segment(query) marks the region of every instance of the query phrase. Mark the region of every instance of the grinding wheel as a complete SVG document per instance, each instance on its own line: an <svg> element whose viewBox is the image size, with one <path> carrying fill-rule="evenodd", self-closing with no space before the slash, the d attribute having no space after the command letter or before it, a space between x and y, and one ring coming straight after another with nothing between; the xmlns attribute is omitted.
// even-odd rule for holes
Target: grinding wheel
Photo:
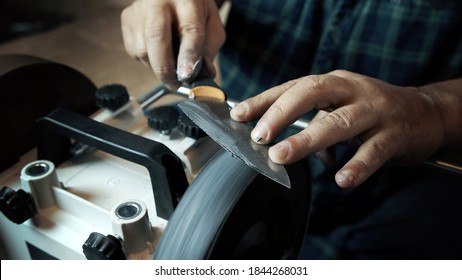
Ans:
<svg viewBox="0 0 462 280"><path fill-rule="evenodd" d="M210 160L190 186L180 201L169 221L155 251L153 259L296 259L305 233L310 202L310 180L308 166L304 160L286 167L292 183L291 190L256 172L241 161L231 156L228 152L221 150L215 157Z"/></svg>

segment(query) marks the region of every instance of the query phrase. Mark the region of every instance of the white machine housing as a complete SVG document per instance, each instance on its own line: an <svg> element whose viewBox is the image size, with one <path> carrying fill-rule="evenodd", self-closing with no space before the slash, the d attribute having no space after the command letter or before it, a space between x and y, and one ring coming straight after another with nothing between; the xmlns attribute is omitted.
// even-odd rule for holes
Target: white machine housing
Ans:
<svg viewBox="0 0 462 280"><path fill-rule="evenodd" d="M143 166L83 145L73 145L79 148L70 159L58 166L49 161L36 159L36 148L22 156L19 162L0 174L0 187L7 186L17 191L21 189L33 196L37 212L33 217L21 224L14 223L0 213L0 258L5 259L69 259L73 260L86 259L82 247L91 233L95 232L116 237L123 245L123 250L127 259L151 259L158 241L168 221L157 215L153 191L149 173ZM149 128L141 106L133 99L117 110L102 109L90 118L98 121L164 144L182 161L187 178L190 183L195 178L205 164L220 148L214 141L207 137L195 139L183 135L175 128L167 135ZM159 100L160 104L176 99L166 97Z"/></svg>

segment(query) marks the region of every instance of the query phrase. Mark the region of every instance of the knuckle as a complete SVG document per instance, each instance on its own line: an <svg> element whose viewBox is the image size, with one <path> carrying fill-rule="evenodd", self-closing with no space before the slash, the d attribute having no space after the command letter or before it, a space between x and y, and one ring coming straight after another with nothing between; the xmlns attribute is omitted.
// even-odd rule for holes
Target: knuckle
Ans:
<svg viewBox="0 0 462 280"><path fill-rule="evenodd" d="M168 82L173 79L172 78L173 69L167 66L154 66L152 70L159 79L164 82Z"/></svg>
<svg viewBox="0 0 462 280"><path fill-rule="evenodd" d="M382 112L395 112L397 109L397 107L395 103L390 98L383 94L378 94L377 97L374 98L374 103L377 105L371 104L370 105L371 107L380 108L382 109Z"/></svg>
<svg viewBox="0 0 462 280"><path fill-rule="evenodd" d="M284 110L285 112L284 106L281 104L277 103L273 105L272 109L274 113L275 114L279 116L283 116L284 114Z"/></svg>
<svg viewBox="0 0 462 280"><path fill-rule="evenodd" d="M309 88L314 90L321 89L325 88L326 80L326 79L325 75L309 75L311 76L307 76L300 81L305 87Z"/></svg>
<svg viewBox="0 0 462 280"><path fill-rule="evenodd" d="M353 116L348 111L344 110L338 111L340 110L336 110L331 112L325 117L325 120L330 122L333 126L343 131L347 131L352 129L355 121L354 120Z"/></svg>
<svg viewBox="0 0 462 280"><path fill-rule="evenodd" d="M194 23L188 22L190 23L185 23L180 26L180 33L182 36L192 34L196 36L204 36L204 31L202 27L195 23Z"/></svg>
<svg viewBox="0 0 462 280"><path fill-rule="evenodd" d="M339 76L341 77L346 76L351 74L351 72L343 69L337 69L332 71L328 74L336 75L334 76Z"/></svg>
<svg viewBox="0 0 462 280"><path fill-rule="evenodd" d="M375 162L384 162L390 158L390 151L389 144L383 141L375 141L370 144L370 148Z"/></svg>
<svg viewBox="0 0 462 280"><path fill-rule="evenodd" d="M309 151L312 149L315 137L311 131L307 129L306 129L301 132L295 135L297 142L294 146L298 146L303 147L303 150L308 152Z"/></svg>
<svg viewBox="0 0 462 280"><path fill-rule="evenodd" d="M145 34L146 40L152 41L163 40L167 35L164 28L161 26L160 26L153 24L147 24L145 27Z"/></svg>
<svg viewBox="0 0 462 280"><path fill-rule="evenodd" d="M285 115L287 114L285 106L279 102L275 102L270 108L270 112L271 120L268 121L270 124L274 118L274 120L280 119L284 119Z"/></svg>

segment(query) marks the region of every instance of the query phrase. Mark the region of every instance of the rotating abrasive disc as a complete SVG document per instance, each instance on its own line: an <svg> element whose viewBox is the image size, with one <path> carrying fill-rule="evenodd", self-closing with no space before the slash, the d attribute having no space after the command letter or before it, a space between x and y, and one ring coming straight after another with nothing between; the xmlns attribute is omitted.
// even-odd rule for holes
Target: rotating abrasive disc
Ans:
<svg viewBox="0 0 462 280"><path fill-rule="evenodd" d="M309 171L304 161L286 167L294 186L289 189L256 172L241 161L233 157L227 152L222 150L212 159L207 164L185 193L171 217L155 251L154 259L273 259L296 258L305 232L310 201L310 188Z"/></svg>

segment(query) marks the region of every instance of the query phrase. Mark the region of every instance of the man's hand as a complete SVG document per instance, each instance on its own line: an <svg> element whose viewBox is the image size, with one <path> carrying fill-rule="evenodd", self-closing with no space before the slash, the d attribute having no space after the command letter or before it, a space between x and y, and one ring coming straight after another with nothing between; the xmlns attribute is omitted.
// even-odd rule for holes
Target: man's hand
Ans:
<svg viewBox="0 0 462 280"><path fill-rule="evenodd" d="M179 85L178 81L187 81L194 73L195 67L203 62L211 74L215 75L216 71L213 65L213 60L225 39L225 31L220 19L217 7L214 0L136 0L122 12L121 16L123 40L128 54L153 70L156 76L171 88L175 88ZM178 34L180 43L178 57L174 57L172 41L174 34Z"/></svg>
<svg viewBox="0 0 462 280"><path fill-rule="evenodd" d="M364 181L387 161L393 159L403 163L414 163L426 158L444 144L446 131L440 103L432 94L428 94L414 87L398 87L372 78L342 70L337 70L324 75L314 75L300 78L270 89L237 105L231 112L232 118L238 121L245 121L260 118L252 133L252 140L262 144L270 143L288 126L305 113L313 109L326 110L324 116L312 121L306 129L281 141L270 148L269 155L274 162L282 164L290 163L339 143L355 138L360 139L360 145L356 153L337 173L335 179L340 187L355 187Z"/></svg>

